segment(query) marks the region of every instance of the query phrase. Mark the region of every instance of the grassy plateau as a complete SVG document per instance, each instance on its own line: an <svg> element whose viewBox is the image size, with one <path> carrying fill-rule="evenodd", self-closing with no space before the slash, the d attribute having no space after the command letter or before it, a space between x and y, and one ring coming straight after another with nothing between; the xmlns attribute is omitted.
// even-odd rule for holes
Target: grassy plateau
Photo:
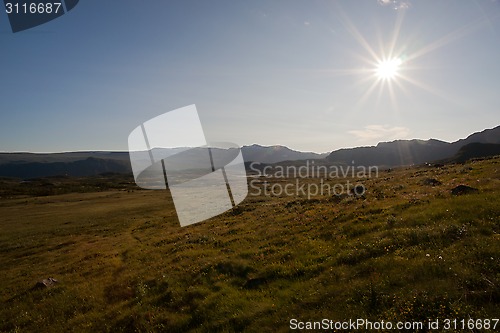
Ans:
<svg viewBox="0 0 500 333"><path fill-rule="evenodd" d="M367 189L360 198L353 195L282 196L250 195L236 208L207 221L180 228L169 191L139 190L130 177L114 175L76 179L52 178L24 182L0 178L0 303L0 332L288 332L292 317L304 322L326 318L337 321L362 318L377 321L413 321L500 318L500 161L499 157L452 165L414 167L380 171L378 177L354 179ZM454 196L450 190L461 184L477 188L476 192ZM36 282L49 277L59 281L51 288L34 288ZM333 184L350 180L332 178L324 181ZM270 183L296 180L265 178ZM254 178L256 186L262 186L263 179ZM311 184L319 179L301 179Z"/></svg>

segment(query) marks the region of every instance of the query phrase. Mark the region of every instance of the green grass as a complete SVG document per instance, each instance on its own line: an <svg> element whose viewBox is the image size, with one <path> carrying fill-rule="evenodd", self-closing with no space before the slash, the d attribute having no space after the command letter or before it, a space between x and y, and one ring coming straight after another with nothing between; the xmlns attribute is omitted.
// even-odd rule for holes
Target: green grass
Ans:
<svg viewBox="0 0 500 333"><path fill-rule="evenodd" d="M371 320L420 320L452 318L498 318L500 314L500 207L498 197L500 186L500 158L438 168L422 167L379 172L381 177L361 180L368 190L364 198L319 196L309 200L299 197L249 197L237 208L205 222L182 228L178 224L169 192L135 190L124 182L124 188L95 187L95 180L78 180L80 186L90 186L94 191L78 191L73 181L61 191L66 194L38 196L35 191L4 193L0 202L0 262L3 277L0 281L0 332L56 332L61 331L122 332L262 332L289 331L289 319L311 320L367 318ZM460 183L479 188L479 193L453 197L449 190ZM36 281L51 276L61 281L54 288L32 291ZM424 185L425 178L434 178L443 183L437 186ZM102 184L120 182L115 179ZM340 180L330 179L332 185Z"/></svg>

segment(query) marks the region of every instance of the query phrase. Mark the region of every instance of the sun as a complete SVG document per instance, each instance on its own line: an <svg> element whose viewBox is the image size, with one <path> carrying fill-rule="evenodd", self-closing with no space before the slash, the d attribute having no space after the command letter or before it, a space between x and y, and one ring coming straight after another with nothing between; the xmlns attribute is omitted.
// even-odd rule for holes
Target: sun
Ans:
<svg viewBox="0 0 500 333"><path fill-rule="evenodd" d="M391 80L397 77L402 62L401 59L397 58L392 58L390 59L384 60L379 62L376 67L375 72L376 75L379 79L384 80Z"/></svg>

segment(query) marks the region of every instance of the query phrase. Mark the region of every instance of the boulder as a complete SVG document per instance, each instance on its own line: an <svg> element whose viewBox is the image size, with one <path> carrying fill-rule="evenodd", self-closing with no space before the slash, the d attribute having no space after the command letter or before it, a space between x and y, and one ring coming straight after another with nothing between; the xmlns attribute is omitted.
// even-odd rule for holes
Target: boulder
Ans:
<svg viewBox="0 0 500 333"><path fill-rule="evenodd" d="M461 195L473 193L478 192L479 190L475 188L465 185L458 185L458 186L452 189L451 192L452 195Z"/></svg>
<svg viewBox="0 0 500 333"><path fill-rule="evenodd" d="M243 286L243 288L248 289L254 289L259 287L267 283L267 279L263 277L258 277L256 278L251 278L247 280Z"/></svg>
<svg viewBox="0 0 500 333"><path fill-rule="evenodd" d="M427 178L422 181L423 186L424 185L434 186L438 186L442 184L439 180L432 178Z"/></svg>
<svg viewBox="0 0 500 333"><path fill-rule="evenodd" d="M43 289L52 287L59 282L55 279L51 277L47 278L40 281L39 281L35 284L34 289Z"/></svg>

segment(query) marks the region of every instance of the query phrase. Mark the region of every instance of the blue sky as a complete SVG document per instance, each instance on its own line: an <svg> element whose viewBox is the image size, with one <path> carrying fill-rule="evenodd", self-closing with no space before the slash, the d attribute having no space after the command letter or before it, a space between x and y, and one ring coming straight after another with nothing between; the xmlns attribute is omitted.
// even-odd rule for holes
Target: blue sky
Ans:
<svg viewBox="0 0 500 333"><path fill-rule="evenodd" d="M128 134L139 124L162 113L191 104L196 104L208 141L227 141L239 144L285 145L298 150L324 152L340 148L375 144L380 141L415 138L454 141L474 132L500 125L500 2L489 0L463 1L400 1L378 0L352 1L238 1L82 0L73 10L58 19L24 32L12 33L5 13L0 13L0 151L56 152L82 150L126 150ZM386 58L400 59L401 64L394 79L380 80L376 75L377 61Z"/></svg>

